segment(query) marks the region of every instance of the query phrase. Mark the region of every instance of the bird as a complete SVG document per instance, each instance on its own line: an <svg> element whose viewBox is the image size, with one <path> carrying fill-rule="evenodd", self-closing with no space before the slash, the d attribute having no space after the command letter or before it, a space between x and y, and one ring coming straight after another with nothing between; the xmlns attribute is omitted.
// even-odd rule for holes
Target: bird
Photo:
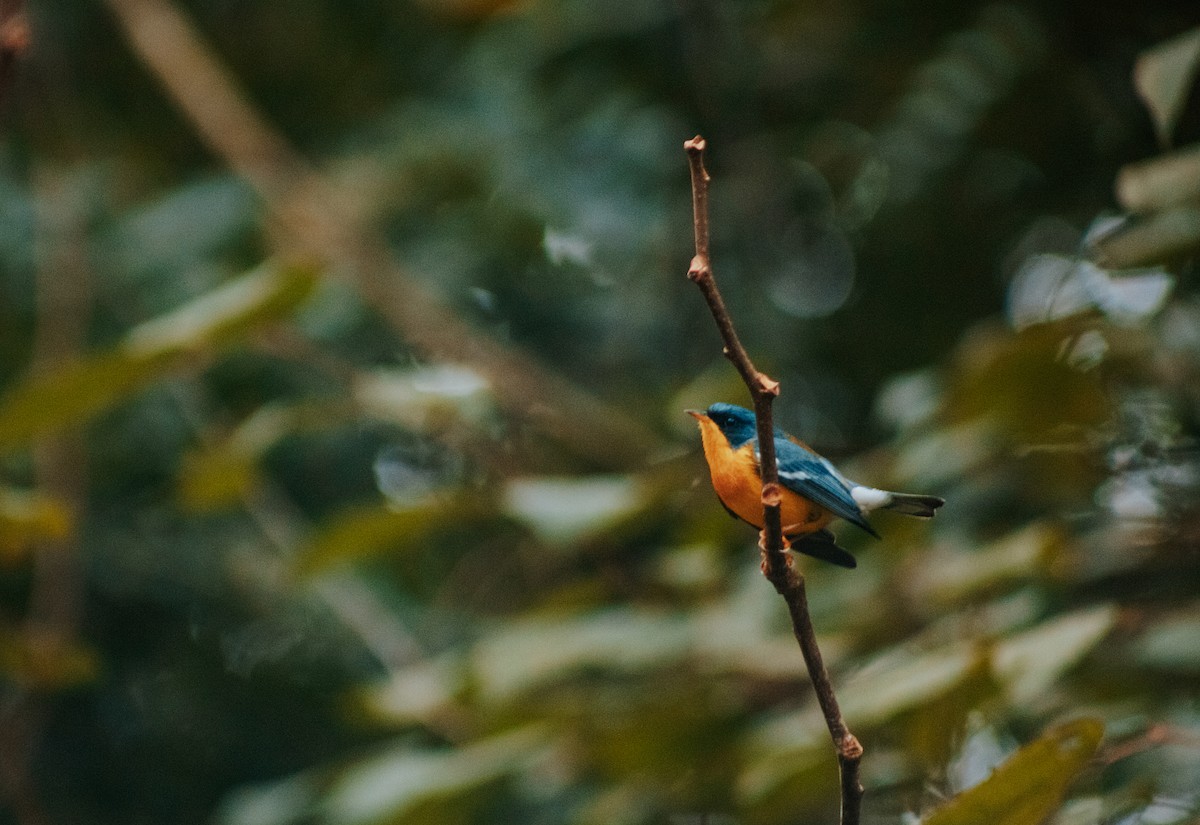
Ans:
<svg viewBox="0 0 1200 825"><path fill-rule="evenodd" d="M930 519L945 501L934 496L899 493L874 488L849 480L828 460L777 427L774 434L779 479L782 490L781 517L784 534L793 549L846 568L856 568L856 558L838 544L828 525L838 517L879 539L878 534L866 519L866 514L877 509L887 509L911 516ZM729 403L715 403L703 411L687 410L699 423L703 448L713 486L721 503L731 515L761 529L763 525L762 485L755 413L747 409Z"/></svg>

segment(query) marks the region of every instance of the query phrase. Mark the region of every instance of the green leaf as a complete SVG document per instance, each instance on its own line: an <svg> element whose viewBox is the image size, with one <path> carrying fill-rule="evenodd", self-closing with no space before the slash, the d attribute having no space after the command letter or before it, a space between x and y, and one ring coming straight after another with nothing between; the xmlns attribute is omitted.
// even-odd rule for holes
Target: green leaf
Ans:
<svg viewBox="0 0 1200 825"><path fill-rule="evenodd" d="M622 609L612 609L580 617L545 616L507 622L501 629L479 642L472 653L471 664L482 695L498 702L589 668L627 673L673 666L689 652L693 641L692 630L683 615Z"/></svg>
<svg viewBox="0 0 1200 825"><path fill-rule="evenodd" d="M914 570L912 587L918 603L936 609L962 602L989 591L999 591L1009 584L1037 576L1044 566L1043 562L1062 549L1066 539L1061 530L1047 522L1034 522L995 541L975 552L967 553L957 549L948 549L930 557L928 563Z"/></svg>
<svg viewBox="0 0 1200 825"><path fill-rule="evenodd" d="M634 479L626 476L593 476L584 478L550 477L514 479L505 486L503 505L509 515L526 525L547 542L568 543L610 528L636 513L646 498Z"/></svg>
<svg viewBox="0 0 1200 825"><path fill-rule="evenodd" d="M921 820L923 825L1038 825L1060 807L1070 784L1087 766L1103 738L1103 723L1094 719L1080 719L1054 728L1013 755L986 780L952 799Z"/></svg>
<svg viewBox="0 0 1200 825"><path fill-rule="evenodd" d="M1117 609L1112 605L1103 605L1056 617L1013 637L1007 638L998 643L992 653L992 667L1016 705L1025 705L1039 698L1066 672L1075 665L1105 637L1117 622Z"/></svg>
<svg viewBox="0 0 1200 825"><path fill-rule="evenodd" d="M286 315L306 299L315 282L315 273L306 269L266 265L221 287L172 312L134 328L118 346L108 351L87 355L52 372L35 376L12 389L0 402L0 447L19 445L38 436L74 424L81 424L162 375L191 353L228 346L260 324Z"/></svg>
<svg viewBox="0 0 1200 825"><path fill-rule="evenodd" d="M401 744L356 762L330 776L328 771L309 771L281 781L238 791L227 802L217 820L223 825L289 825L293 823L321 822L330 825L363 825L386 822L444 822L444 808L457 800L469 802L468 795L488 783L525 769L527 762L542 753L550 745L548 731L539 725L530 725L453 749L427 749Z"/></svg>
<svg viewBox="0 0 1200 825"><path fill-rule="evenodd" d="M1159 618L1136 642L1133 647L1137 662L1146 667L1190 673L1200 672L1200 613L1194 607L1188 610Z"/></svg>
<svg viewBox="0 0 1200 825"><path fill-rule="evenodd" d="M333 825L364 825L368 823L410 819L414 821L438 821L417 815L427 805L438 803L474 790L483 784L522 769L524 762L547 745L547 731L537 724L451 750L437 751L401 747L374 759L356 765L344 773L329 790L324 800L325 820Z"/></svg>
<svg viewBox="0 0 1200 825"><path fill-rule="evenodd" d="M972 644L957 644L938 651L916 652L902 648L890 650L865 666L837 689L841 710L848 724L859 733L934 702L968 686L986 672L980 652ZM754 757L739 779L739 791L745 801L756 804L802 772L828 757L829 737L824 717L814 701L800 711L775 718L760 726L748 740Z"/></svg>
<svg viewBox="0 0 1200 825"><path fill-rule="evenodd" d="M837 687L841 709L848 724L860 734L913 711L922 711L953 696L955 692L973 695L989 687L979 680L994 677L1015 704L1027 705L1046 692L1062 674L1078 663L1111 629L1118 615L1112 606L1102 606L1057 617L990 645L972 641L958 642L933 651L918 652L903 644L883 653ZM799 712L781 716L759 727L749 741L755 757L741 778L741 791L747 800L757 801L825 755L829 737L820 709L813 704Z"/></svg>

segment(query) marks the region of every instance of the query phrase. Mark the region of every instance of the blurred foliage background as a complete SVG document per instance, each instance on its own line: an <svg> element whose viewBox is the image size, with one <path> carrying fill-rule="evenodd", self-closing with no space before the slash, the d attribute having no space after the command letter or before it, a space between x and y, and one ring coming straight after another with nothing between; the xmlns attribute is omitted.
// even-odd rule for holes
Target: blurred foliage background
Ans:
<svg viewBox="0 0 1200 825"><path fill-rule="evenodd" d="M217 0L0 2L0 807L4 821L351 825L382 822L766 823L836 821L836 765L780 601L759 574L754 532L726 518L710 491L686 407L745 399L702 303L683 275L692 250L684 138L709 138L716 274L753 358L783 384L776 417L866 482L944 496L949 502L931 525L879 516L882 543L840 531L861 562L855 572L804 562L816 625L849 725L864 743L865 822L1167 825L1200 821L1200 312L1192 260L1200 244L1200 11L1190 1L1131 4L496 0L225 2Z"/></svg>

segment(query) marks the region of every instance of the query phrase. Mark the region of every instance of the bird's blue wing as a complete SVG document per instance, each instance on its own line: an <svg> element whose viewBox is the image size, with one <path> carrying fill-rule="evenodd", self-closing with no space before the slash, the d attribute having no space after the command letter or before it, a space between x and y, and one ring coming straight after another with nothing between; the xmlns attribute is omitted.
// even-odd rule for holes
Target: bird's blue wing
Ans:
<svg viewBox="0 0 1200 825"><path fill-rule="evenodd" d="M780 432L775 439L778 469L780 481L786 488L812 501L874 536L879 536L866 520L859 506L850 493L851 483L825 459L786 438Z"/></svg>

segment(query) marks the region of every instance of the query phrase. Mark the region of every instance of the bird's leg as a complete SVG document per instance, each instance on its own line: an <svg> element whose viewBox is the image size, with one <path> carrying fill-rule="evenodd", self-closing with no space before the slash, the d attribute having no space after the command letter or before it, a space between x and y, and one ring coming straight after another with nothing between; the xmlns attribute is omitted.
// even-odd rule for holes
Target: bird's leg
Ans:
<svg viewBox="0 0 1200 825"><path fill-rule="evenodd" d="M763 575L769 578L770 564L769 565L767 534L765 529L760 531L759 545L760 551L760 568ZM786 565L791 566L791 557L789 553L791 543L788 538L785 529L785 533L782 538L783 544L780 550L783 556Z"/></svg>
<svg viewBox="0 0 1200 825"><path fill-rule="evenodd" d="M782 503L782 494L780 486L776 481L763 484L761 496L764 508L773 507L779 508ZM768 579L772 581L771 571L777 568L771 564L768 554L768 539L765 527L760 531L761 571ZM791 558L788 552L791 546L784 528L780 537L781 542L780 551L785 568L791 565ZM764 511L764 522L766 516Z"/></svg>

